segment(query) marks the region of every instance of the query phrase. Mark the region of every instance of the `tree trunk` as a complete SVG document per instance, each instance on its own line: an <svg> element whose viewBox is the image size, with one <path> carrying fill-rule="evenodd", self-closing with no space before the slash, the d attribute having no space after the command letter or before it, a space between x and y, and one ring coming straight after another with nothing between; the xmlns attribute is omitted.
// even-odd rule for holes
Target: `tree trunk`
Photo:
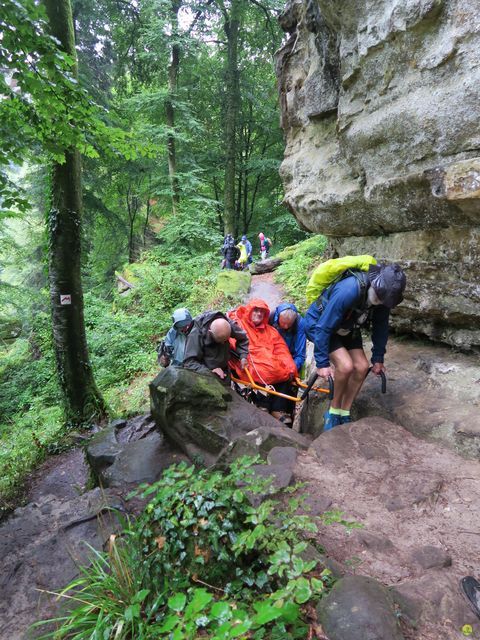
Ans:
<svg viewBox="0 0 480 640"><path fill-rule="evenodd" d="M128 261L130 265L136 261L135 248L135 222L140 206L140 200L139 196L132 194L132 190L129 186L127 189L126 200L129 223L128 246Z"/></svg>
<svg viewBox="0 0 480 640"><path fill-rule="evenodd" d="M78 151L73 150L65 152L65 164L53 164L51 180L51 204L48 216L49 252L49 276L53 334L58 376L64 397L67 421L72 424L86 424L105 416L105 406L94 380L89 358L85 332L83 296L81 277L81 229L82 207L81 178L81 159ZM61 42L61 46L72 58L76 57L70 0L43 0L47 11L52 35Z"/></svg>
<svg viewBox="0 0 480 640"><path fill-rule="evenodd" d="M175 216L180 200L180 192L177 174L176 173L176 147L174 130L175 122L175 115L173 103L177 90L177 85L180 56L180 46L178 42L178 15L181 4L181 0L172 0L171 10L172 20L172 36L173 42L171 54L171 58L168 70L168 96L165 103L166 121L169 131L167 138L168 164L169 174L172 193L172 211Z"/></svg>
<svg viewBox="0 0 480 640"><path fill-rule="evenodd" d="M240 109L239 70L238 69L238 38L240 22L240 0L232 0L229 16L225 16L224 28L227 40L226 83L225 128L225 174L224 197L224 232L233 234L235 230L236 209L235 204L235 171L236 141L237 114Z"/></svg>

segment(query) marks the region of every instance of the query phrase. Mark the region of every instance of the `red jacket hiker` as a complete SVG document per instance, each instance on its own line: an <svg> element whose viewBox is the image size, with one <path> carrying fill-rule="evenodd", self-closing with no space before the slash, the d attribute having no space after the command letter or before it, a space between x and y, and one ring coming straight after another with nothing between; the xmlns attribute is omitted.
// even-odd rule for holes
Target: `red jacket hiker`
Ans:
<svg viewBox="0 0 480 640"><path fill-rule="evenodd" d="M295 363L284 340L275 328L268 324L270 311L266 302L260 299L252 299L245 305L228 313L229 318L238 323L247 334L249 341L248 367L253 378L258 384L275 384L286 381L298 374ZM242 379L246 379L246 374L240 368L238 360L233 359L228 363L237 376ZM254 314L257 323L252 322L252 313L257 309L260 313ZM263 319L260 315L263 310Z"/></svg>

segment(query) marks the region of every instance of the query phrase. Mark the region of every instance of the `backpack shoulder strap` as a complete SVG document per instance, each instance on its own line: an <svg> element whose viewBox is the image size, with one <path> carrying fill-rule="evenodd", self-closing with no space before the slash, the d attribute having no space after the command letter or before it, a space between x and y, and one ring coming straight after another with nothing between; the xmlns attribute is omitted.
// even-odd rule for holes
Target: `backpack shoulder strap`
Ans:
<svg viewBox="0 0 480 640"><path fill-rule="evenodd" d="M360 308L366 307L368 286L369 286L368 272L358 269L347 269L342 273L320 294L315 302L319 308L323 308L322 299L323 298L328 301L334 286L342 280L350 276L354 276L356 279L359 286L360 300Z"/></svg>
<svg viewBox="0 0 480 640"><path fill-rule="evenodd" d="M360 299L360 303L359 307L363 309L366 305L367 299L367 294L369 283L368 272L354 269L348 269L342 277L350 276L354 276L358 283L359 287Z"/></svg>

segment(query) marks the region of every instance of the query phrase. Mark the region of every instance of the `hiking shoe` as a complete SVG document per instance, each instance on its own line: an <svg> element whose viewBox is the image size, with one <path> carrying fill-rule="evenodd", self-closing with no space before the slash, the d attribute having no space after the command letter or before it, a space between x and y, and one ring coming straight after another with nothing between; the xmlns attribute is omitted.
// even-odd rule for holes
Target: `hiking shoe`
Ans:
<svg viewBox="0 0 480 640"><path fill-rule="evenodd" d="M464 595L468 601L472 609L480 619L480 582L471 576L467 576L462 578L460 583L463 591Z"/></svg>
<svg viewBox="0 0 480 640"><path fill-rule="evenodd" d="M328 431L332 429L340 424L341 424L341 416L333 414L332 414L328 411L327 410L324 414L324 424L323 431Z"/></svg>
<svg viewBox="0 0 480 640"><path fill-rule="evenodd" d="M342 424L351 423L352 421L351 416L340 416L340 424Z"/></svg>

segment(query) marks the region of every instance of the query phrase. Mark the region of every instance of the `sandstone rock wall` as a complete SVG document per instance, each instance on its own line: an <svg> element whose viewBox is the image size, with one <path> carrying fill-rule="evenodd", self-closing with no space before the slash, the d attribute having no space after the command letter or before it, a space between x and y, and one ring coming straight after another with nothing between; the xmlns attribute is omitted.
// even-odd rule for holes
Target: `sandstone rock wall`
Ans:
<svg viewBox="0 0 480 640"><path fill-rule="evenodd" d="M397 260L405 266L409 279L406 301L398 310L395 321L399 327L460 347L480 347L480 77L480 13L476 2L469 0L290 0L280 20L289 37L276 56L286 149L281 171L285 189L285 202L304 227L331 237L331 251L339 254L372 252L380 259Z"/></svg>

